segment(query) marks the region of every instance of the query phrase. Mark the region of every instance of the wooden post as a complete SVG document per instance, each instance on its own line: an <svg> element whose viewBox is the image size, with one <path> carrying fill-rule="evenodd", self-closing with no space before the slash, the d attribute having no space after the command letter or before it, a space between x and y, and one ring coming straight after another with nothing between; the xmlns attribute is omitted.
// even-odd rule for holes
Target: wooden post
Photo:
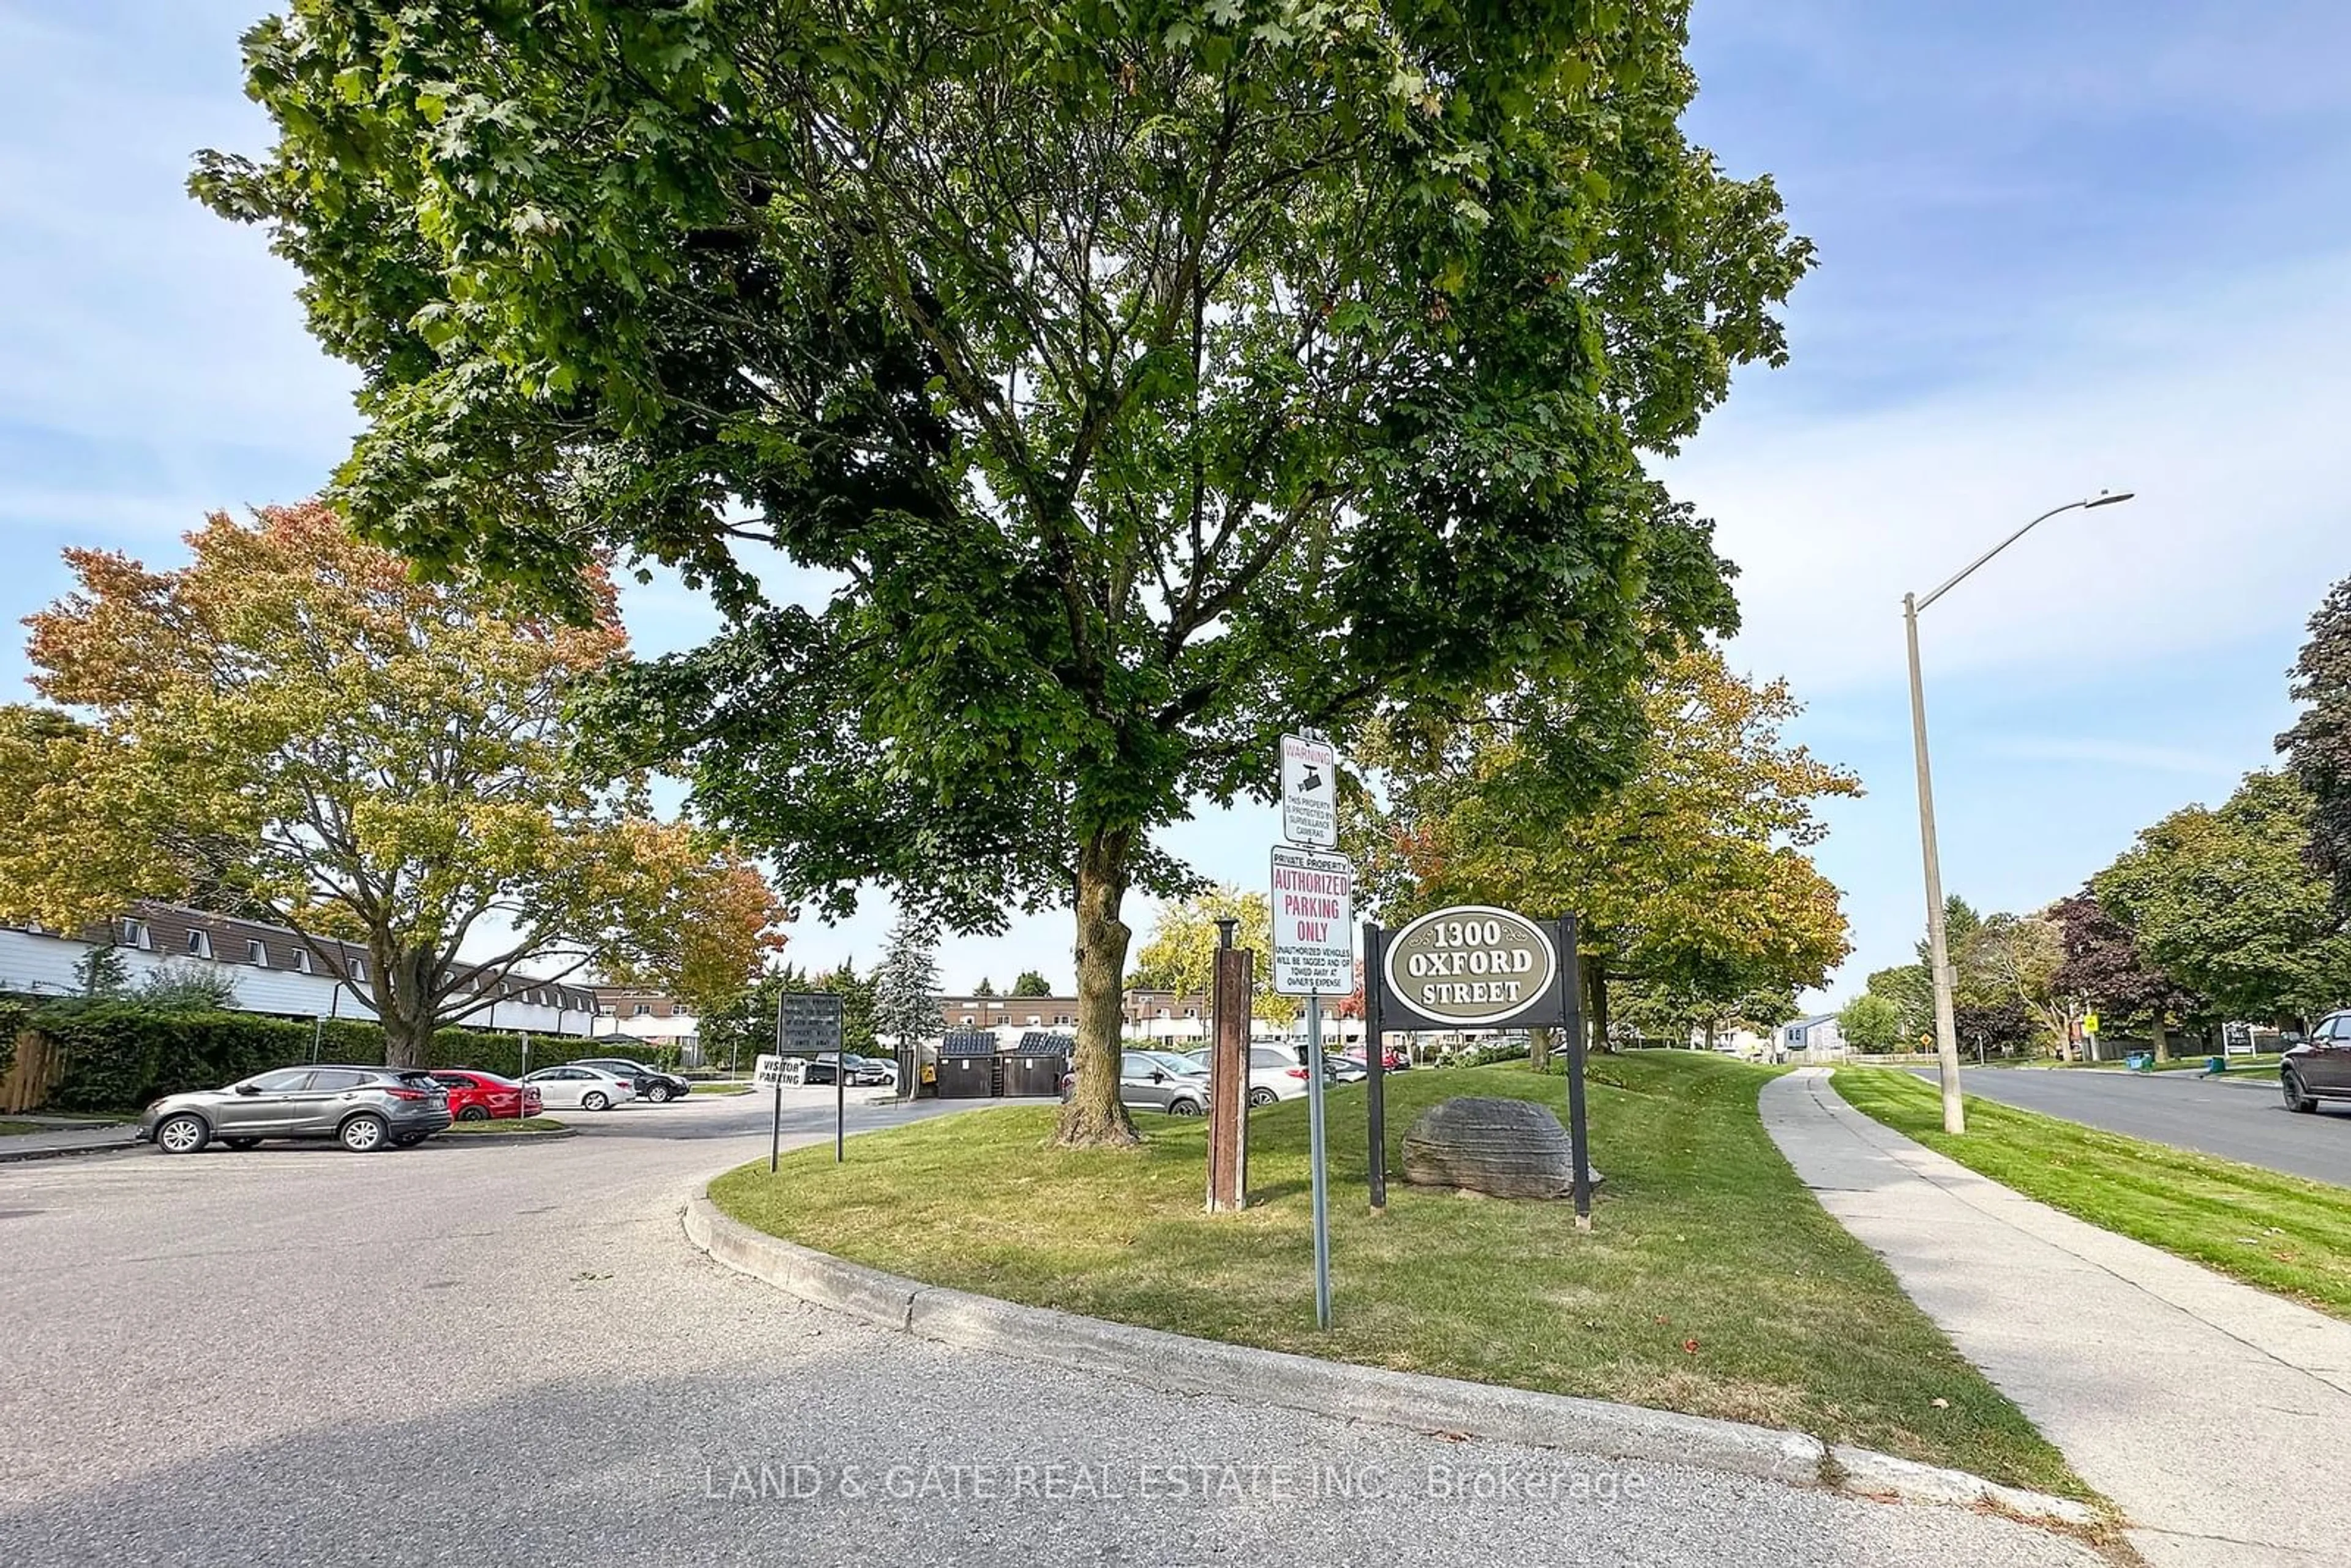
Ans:
<svg viewBox="0 0 2351 1568"><path fill-rule="evenodd" d="M1211 1212L1238 1212L1246 1207L1246 1144L1249 1057L1253 1007L1253 952L1231 946L1231 925L1222 922L1221 943L1214 956L1211 1004L1212 1042L1210 1060L1208 1157L1207 1207Z"/></svg>

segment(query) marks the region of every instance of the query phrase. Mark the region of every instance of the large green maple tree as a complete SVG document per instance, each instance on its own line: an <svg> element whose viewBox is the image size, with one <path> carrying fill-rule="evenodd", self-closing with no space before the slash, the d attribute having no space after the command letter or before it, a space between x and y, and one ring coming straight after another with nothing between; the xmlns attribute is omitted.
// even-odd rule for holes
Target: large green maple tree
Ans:
<svg viewBox="0 0 2351 1568"><path fill-rule="evenodd" d="M596 712L618 765L659 761L691 773L700 810L775 857L789 893L839 914L869 882L937 922L989 929L1012 907L1074 905L1081 1070L1064 1141L1131 1140L1114 1089L1129 886L1180 893L1192 879L1153 836L1200 803L1269 792L1283 727L1349 730L1379 709L1451 704L1529 670L1604 672L1734 618L1709 528L1645 472L1726 393L1734 365L1783 355L1776 308L1810 262L1768 180L1736 181L1687 140L1687 0L1549 0L1466 9L1377 0L773 4L767 0L301 0L246 37L247 82L280 136L263 159L205 155L194 186L221 213L266 225L299 270L315 333L362 371L368 428L341 476L341 498L372 535L443 569L503 573L561 596L595 551L667 563L712 592L728 624L706 647L635 669ZM794 597L762 586L777 552L818 586Z"/></svg>

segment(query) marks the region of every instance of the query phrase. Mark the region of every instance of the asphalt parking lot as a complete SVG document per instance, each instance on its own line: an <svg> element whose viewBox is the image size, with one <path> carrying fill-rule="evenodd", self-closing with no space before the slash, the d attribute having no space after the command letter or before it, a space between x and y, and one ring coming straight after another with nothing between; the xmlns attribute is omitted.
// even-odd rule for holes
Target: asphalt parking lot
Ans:
<svg viewBox="0 0 2351 1568"><path fill-rule="evenodd" d="M2201 1082L2190 1071L2134 1073L2121 1071L1963 1068L1965 1092L2139 1138L2224 1157L2307 1178L2351 1186L2351 1103L2326 1103L2310 1115L2285 1111L2273 1077L2257 1081Z"/></svg>
<svg viewBox="0 0 2351 1568"><path fill-rule="evenodd" d="M1894 1564L2095 1563L2079 1542L1960 1509L1893 1507L1744 1479L1454 1440L1144 1388L933 1345L835 1317L710 1263L682 1239L676 1207L690 1181L765 1152L769 1102L753 1096L572 1116L581 1137L500 1147L444 1141L367 1156L298 1145L172 1158L144 1152L0 1166L0 1315L12 1348L0 1407L0 1563L1355 1563ZM787 1118L795 1143L830 1136L830 1105L797 1104ZM898 1121L904 1109L852 1106L852 1127Z"/></svg>

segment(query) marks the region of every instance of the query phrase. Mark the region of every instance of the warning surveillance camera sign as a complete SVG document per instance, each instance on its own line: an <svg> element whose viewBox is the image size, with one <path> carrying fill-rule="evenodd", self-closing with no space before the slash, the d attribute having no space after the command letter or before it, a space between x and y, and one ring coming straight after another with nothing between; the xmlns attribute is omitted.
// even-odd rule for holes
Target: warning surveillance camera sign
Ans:
<svg viewBox="0 0 2351 1568"><path fill-rule="evenodd" d="M1332 848L1336 842L1336 773L1334 747L1328 741L1285 734L1281 738L1281 835L1287 842L1302 847Z"/></svg>

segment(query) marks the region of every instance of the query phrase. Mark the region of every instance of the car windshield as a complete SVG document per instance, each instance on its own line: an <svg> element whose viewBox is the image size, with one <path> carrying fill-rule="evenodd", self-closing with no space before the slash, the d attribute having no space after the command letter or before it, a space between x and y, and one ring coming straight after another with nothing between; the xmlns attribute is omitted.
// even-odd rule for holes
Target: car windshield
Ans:
<svg viewBox="0 0 2351 1568"><path fill-rule="evenodd" d="M1180 1054L1153 1051L1143 1054L1170 1071L1188 1076L1200 1074L1207 1071L1204 1064Z"/></svg>

